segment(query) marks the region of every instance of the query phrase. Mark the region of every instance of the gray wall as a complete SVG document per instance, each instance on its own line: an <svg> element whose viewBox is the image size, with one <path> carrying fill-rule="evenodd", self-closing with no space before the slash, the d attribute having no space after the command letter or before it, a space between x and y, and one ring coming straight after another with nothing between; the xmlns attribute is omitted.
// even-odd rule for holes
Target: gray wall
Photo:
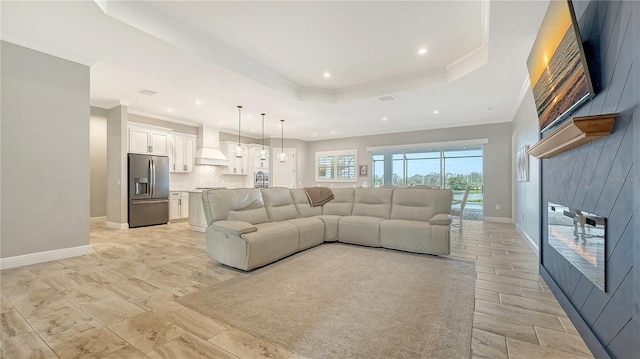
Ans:
<svg viewBox="0 0 640 359"><path fill-rule="evenodd" d="M2 119L1 142L2 177L1 182L1 238L2 258L87 245L89 244L89 198L90 194L89 127L89 68L85 66L2 41L1 46L1 115Z"/></svg>
<svg viewBox="0 0 640 359"><path fill-rule="evenodd" d="M90 111L91 115L90 120L90 188L90 217L101 217L106 216L107 186L107 110L95 107L91 107Z"/></svg>
<svg viewBox="0 0 640 359"><path fill-rule="evenodd" d="M350 149L358 149L358 165L371 165L371 153L366 151L367 147L441 142L480 139L485 138L489 140L484 149L484 165L483 163L485 217L499 218L511 221L512 207L511 191L504 191L512 187L512 165L511 122L485 125L459 127L451 128L356 137L308 142L307 157L303 167L298 168L304 175L303 182L305 186L330 185L325 182L316 183L314 178L315 174L314 166L315 158L315 152ZM360 185L365 180L372 184L370 176L365 179L359 176L357 184ZM335 186L345 185L345 183L335 183ZM500 205L500 210L496 210L496 205ZM355 183L350 183L345 186L352 186Z"/></svg>
<svg viewBox="0 0 640 359"><path fill-rule="evenodd" d="M640 197L634 196L632 166L638 163L638 151L634 152L633 141L634 128L638 127L638 94L633 91L633 50L640 42L640 37L632 32L632 3L615 1L607 2L583 1L574 2L583 40L594 45L601 67L597 78L601 83L601 90L594 99L580 108L574 116L617 112L618 116L611 135L548 159L542 160L542 209L549 200L607 217L607 228L605 249L606 269L606 293L597 288L549 245L547 230L542 230L541 272L596 357L637 358L638 325L633 308L638 306L638 298L633 298L633 291L637 293L638 279L633 280L634 252L638 252L637 237L633 230L634 202ZM546 211L542 210L543 228L547 226ZM633 21L639 21L636 12Z"/></svg>
<svg viewBox="0 0 640 359"><path fill-rule="evenodd" d="M108 110L107 117L107 192L106 223L107 227L114 228L124 228L128 220L127 168L127 121L128 115L126 106L119 105Z"/></svg>
<svg viewBox="0 0 640 359"><path fill-rule="evenodd" d="M540 241L540 161L533 156L529 156L529 182L515 182L515 219L516 227L521 234L532 241L539 249ZM513 153L515 154L522 146L535 144L540 138L538 123L538 119L532 90L529 89L519 107L513 120L512 124L514 143Z"/></svg>

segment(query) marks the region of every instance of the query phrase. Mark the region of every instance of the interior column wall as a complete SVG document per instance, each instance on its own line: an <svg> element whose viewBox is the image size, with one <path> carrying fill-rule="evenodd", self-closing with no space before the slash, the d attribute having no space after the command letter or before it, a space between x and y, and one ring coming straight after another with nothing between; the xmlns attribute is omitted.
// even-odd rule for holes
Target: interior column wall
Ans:
<svg viewBox="0 0 640 359"><path fill-rule="evenodd" d="M89 67L6 42L1 41L1 91L2 103L1 156L2 168L1 191L1 258L88 246L89 242L90 162L89 153Z"/></svg>
<svg viewBox="0 0 640 359"><path fill-rule="evenodd" d="M91 107L90 128L90 158L91 162L90 185L90 217L106 217L107 187L107 110L95 107Z"/></svg>
<svg viewBox="0 0 640 359"><path fill-rule="evenodd" d="M107 120L107 200L106 223L107 227L119 229L126 229L128 220L127 201L128 196L127 189L127 140L128 136L127 129L127 107L119 105L108 110Z"/></svg>

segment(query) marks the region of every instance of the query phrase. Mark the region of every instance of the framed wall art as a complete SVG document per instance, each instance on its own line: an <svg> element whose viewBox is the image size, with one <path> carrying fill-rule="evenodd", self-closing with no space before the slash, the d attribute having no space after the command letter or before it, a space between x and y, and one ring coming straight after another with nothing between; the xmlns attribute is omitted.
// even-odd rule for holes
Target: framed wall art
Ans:
<svg viewBox="0 0 640 359"><path fill-rule="evenodd" d="M529 182L529 161L528 150L529 146L525 145L518 150L516 154L516 180L520 182Z"/></svg>

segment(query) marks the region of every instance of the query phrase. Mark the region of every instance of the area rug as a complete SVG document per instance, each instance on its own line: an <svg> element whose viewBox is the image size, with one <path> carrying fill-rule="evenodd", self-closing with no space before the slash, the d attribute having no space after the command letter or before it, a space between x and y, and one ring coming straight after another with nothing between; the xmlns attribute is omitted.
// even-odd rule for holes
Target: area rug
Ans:
<svg viewBox="0 0 640 359"><path fill-rule="evenodd" d="M278 262L188 295L178 300L183 304L203 314L274 343L303 356L316 359L375 358L469 358L474 304L475 270L473 262L378 248L332 243L319 246L294 255Z"/></svg>

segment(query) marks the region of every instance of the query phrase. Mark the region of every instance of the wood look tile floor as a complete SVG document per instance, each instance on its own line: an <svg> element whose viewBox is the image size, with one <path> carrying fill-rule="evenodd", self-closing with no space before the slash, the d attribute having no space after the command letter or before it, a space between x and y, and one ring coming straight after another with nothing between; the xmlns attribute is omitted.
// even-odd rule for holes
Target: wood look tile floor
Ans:
<svg viewBox="0 0 640 359"><path fill-rule="evenodd" d="M127 230L108 230L101 224L92 223L90 236L93 254L0 271L1 307L0 352L2 358L278 358L300 359L304 357L262 339L201 315L177 303L177 298L236 276L239 272L215 263L206 256L204 234L188 230L186 222ZM452 228L452 257L476 261L476 297L470 358L512 359L525 358L593 358L589 351L566 315L539 275L536 256L511 225L476 221L465 221L463 230Z"/></svg>

